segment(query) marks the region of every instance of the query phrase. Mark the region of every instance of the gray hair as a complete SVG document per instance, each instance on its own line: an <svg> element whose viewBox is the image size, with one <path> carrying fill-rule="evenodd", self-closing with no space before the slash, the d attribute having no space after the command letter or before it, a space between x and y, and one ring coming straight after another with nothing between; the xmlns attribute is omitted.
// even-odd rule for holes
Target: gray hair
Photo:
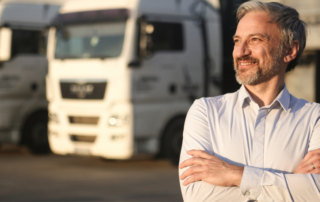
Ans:
<svg viewBox="0 0 320 202"><path fill-rule="evenodd" d="M289 63L286 72L292 70L299 62L305 47L306 43L307 28L305 22L299 19L299 13L295 9L276 2L265 3L258 1L252 1L241 4L237 11L237 18L239 22L248 12L255 11L265 11L271 19L270 23L277 23L279 32L281 36L280 43L280 50L284 51L288 47L292 47L294 39L299 42L299 50L296 58Z"/></svg>

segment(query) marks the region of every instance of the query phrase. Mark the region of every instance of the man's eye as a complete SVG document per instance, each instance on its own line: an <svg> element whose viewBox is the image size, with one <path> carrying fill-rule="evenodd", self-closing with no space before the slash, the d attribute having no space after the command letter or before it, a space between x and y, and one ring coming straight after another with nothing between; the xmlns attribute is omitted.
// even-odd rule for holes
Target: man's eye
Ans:
<svg viewBox="0 0 320 202"><path fill-rule="evenodd" d="M251 40L254 42L260 41L260 39L258 38L252 38Z"/></svg>
<svg viewBox="0 0 320 202"><path fill-rule="evenodd" d="M237 43L241 40L236 39L235 38L234 43Z"/></svg>

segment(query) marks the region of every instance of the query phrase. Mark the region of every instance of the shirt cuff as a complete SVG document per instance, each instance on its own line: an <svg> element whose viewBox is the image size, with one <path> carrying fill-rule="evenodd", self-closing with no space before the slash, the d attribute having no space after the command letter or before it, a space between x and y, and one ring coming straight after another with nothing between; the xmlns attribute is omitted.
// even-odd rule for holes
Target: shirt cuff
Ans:
<svg viewBox="0 0 320 202"><path fill-rule="evenodd" d="M262 169L249 166L245 166L240 186L240 190L244 196L246 196L250 198L251 199L257 199L260 193L261 181L263 176L264 170Z"/></svg>

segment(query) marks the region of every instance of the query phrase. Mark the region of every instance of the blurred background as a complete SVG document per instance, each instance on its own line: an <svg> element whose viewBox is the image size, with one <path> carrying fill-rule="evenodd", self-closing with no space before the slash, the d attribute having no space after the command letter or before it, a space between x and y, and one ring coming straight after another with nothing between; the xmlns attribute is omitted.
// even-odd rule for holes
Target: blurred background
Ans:
<svg viewBox="0 0 320 202"><path fill-rule="evenodd" d="M182 201L178 179L178 165L184 121L188 110L194 100L203 97L216 96L238 90L239 86L235 79L232 61L233 42L232 38L237 26L235 11L244 0L86 0L0 0L0 187L0 201ZM285 81L290 93L299 98L312 102L320 102L320 81L317 77L320 73L320 0L278 0L282 3L297 9L301 17L308 25L308 36L306 48L299 66L286 74Z"/></svg>

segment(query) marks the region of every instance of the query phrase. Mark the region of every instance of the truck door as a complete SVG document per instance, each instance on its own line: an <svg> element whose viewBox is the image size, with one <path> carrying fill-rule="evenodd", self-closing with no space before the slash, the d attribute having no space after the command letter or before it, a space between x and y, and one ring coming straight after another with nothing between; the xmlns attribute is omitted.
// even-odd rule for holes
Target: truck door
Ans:
<svg viewBox="0 0 320 202"><path fill-rule="evenodd" d="M143 60L139 69L136 69L133 78L133 87L132 91L135 102L135 133L138 136L148 136L152 134L158 134L154 126L157 119L160 116L166 111L168 104L175 102L178 98L180 87L179 81L177 78L185 52L184 35L184 27L183 22L175 21L147 21L144 28L147 33L146 44L149 48L145 58Z"/></svg>
<svg viewBox="0 0 320 202"><path fill-rule="evenodd" d="M159 129L164 125L158 120L166 114L174 113L170 107L176 103L187 106L186 110L180 112L184 114L195 99L201 97L203 92L202 79L203 73L202 52L202 43L200 30L196 21L191 19L177 21L147 21L144 28L147 33L146 43L148 47L145 54L147 56L143 59L140 67L136 69L133 78L133 96L136 104L135 119L136 132L143 134L150 134L150 130L155 134L159 134Z"/></svg>
<svg viewBox="0 0 320 202"><path fill-rule="evenodd" d="M20 30L14 29L12 31L11 55L11 59L3 64L2 70L0 72L0 94L6 98L23 99L24 104L26 100L34 96L38 93L41 88L42 92L43 99L45 99L44 92L44 80L47 70L47 63L46 58L44 54L45 53L44 40L41 44L41 31Z"/></svg>
<svg viewBox="0 0 320 202"><path fill-rule="evenodd" d="M46 100L45 97L45 77L47 70L47 62L44 53L45 49L44 45L44 41L41 41L41 31L22 30L18 29L12 29L11 52L11 56L10 61L2 62L0 70L0 94L1 102L0 106L2 114L0 129L7 130L19 129L22 123L25 114L30 112L31 109L45 107Z"/></svg>

